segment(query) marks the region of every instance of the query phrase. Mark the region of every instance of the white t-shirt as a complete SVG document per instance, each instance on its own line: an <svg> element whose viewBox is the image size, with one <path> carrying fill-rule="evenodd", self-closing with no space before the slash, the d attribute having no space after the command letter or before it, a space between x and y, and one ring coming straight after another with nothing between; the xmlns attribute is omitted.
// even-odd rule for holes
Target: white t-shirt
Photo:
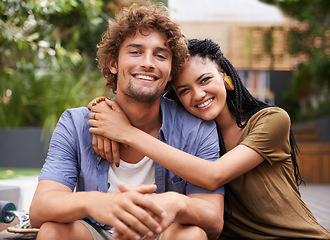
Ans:
<svg viewBox="0 0 330 240"><path fill-rule="evenodd" d="M128 163L120 159L120 166L116 167L114 163L111 163L109 167L108 180L110 187L107 192L114 192L119 190L117 186L118 182L122 182L127 186L136 186L142 184L155 184L155 172L154 161L149 158L150 157L145 156L142 160L135 164Z"/></svg>

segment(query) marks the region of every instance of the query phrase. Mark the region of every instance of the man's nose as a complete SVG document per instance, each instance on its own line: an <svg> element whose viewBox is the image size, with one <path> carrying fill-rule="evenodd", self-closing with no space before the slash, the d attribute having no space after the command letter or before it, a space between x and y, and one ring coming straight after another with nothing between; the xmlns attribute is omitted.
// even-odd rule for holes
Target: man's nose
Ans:
<svg viewBox="0 0 330 240"><path fill-rule="evenodd" d="M155 68L154 59L154 57L152 53L148 53L144 54L144 55L142 59L141 65L142 67L147 69L151 69Z"/></svg>

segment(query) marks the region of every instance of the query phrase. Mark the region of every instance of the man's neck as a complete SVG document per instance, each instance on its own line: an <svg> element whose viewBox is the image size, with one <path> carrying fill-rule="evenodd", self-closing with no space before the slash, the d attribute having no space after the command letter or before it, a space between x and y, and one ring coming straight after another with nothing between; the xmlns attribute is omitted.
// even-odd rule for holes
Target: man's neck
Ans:
<svg viewBox="0 0 330 240"><path fill-rule="evenodd" d="M129 99L125 97L117 96L117 102L130 121L132 125L156 137L155 134L157 135L162 123L160 108L160 99L156 100L151 103L137 102L139 101Z"/></svg>

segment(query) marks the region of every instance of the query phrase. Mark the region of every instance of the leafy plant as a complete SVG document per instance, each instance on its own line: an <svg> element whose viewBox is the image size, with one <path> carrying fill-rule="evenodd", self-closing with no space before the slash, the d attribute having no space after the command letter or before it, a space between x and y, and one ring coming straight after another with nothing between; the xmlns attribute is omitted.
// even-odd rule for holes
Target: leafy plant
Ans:
<svg viewBox="0 0 330 240"><path fill-rule="evenodd" d="M101 34L106 28L107 21L109 17L106 13L106 5L109 1L96 0L92 1L77 0L63 1L36 1L4 0L0 4L0 127L42 126L48 129L53 129L61 113L67 108L85 105L96 96L104 95L104 83L97 68L95 59L96 45L100 38Z"/></svg>

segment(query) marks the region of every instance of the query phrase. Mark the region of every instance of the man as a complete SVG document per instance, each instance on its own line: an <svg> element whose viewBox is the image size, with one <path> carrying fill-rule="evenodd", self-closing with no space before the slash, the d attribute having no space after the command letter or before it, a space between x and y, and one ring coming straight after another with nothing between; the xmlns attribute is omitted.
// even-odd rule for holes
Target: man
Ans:
<svg viewBox="0 0 330 240"><path fill-rule="evenodd" d="M214 192L207 191L184 181L131 148L122 148L120 152L121 158L128 169L116 169L107 161L96 154L92 146L92 136L89 132L88 118L89 110L84 108L66 110L61 117L53 134L46 161L39 178L39 183L30 208L31 225L40 228L37 239L139 239L143 238L154 239L160 234L159 239L216 239L221 231L223 223L223 189L221 188ZM211 160L218 159L218 146L216 129L213 122L204 122L190 115L175 103L160 97L172 75L176 73L185 58L186 52L181 32L175 23L170 20L165 10L152 4L145 7L132 6L129 10L124 10L115 23L111 22L98 47L98 61L108 85L117 93L116 100L131 122L140 129L156 137L162 135L165 141L178 148ZM133 181L139 186L136 191L128 191L125 186L118 184L119 192L116 185L119 181ZM179 131L173 133L172 124L184 123ZM156 189L139 184L153 184L157 184L157 194L148 194ZM194 140L183 143L181 138L185 133ZM93 118L99 118L94 113Z"/></svg>

